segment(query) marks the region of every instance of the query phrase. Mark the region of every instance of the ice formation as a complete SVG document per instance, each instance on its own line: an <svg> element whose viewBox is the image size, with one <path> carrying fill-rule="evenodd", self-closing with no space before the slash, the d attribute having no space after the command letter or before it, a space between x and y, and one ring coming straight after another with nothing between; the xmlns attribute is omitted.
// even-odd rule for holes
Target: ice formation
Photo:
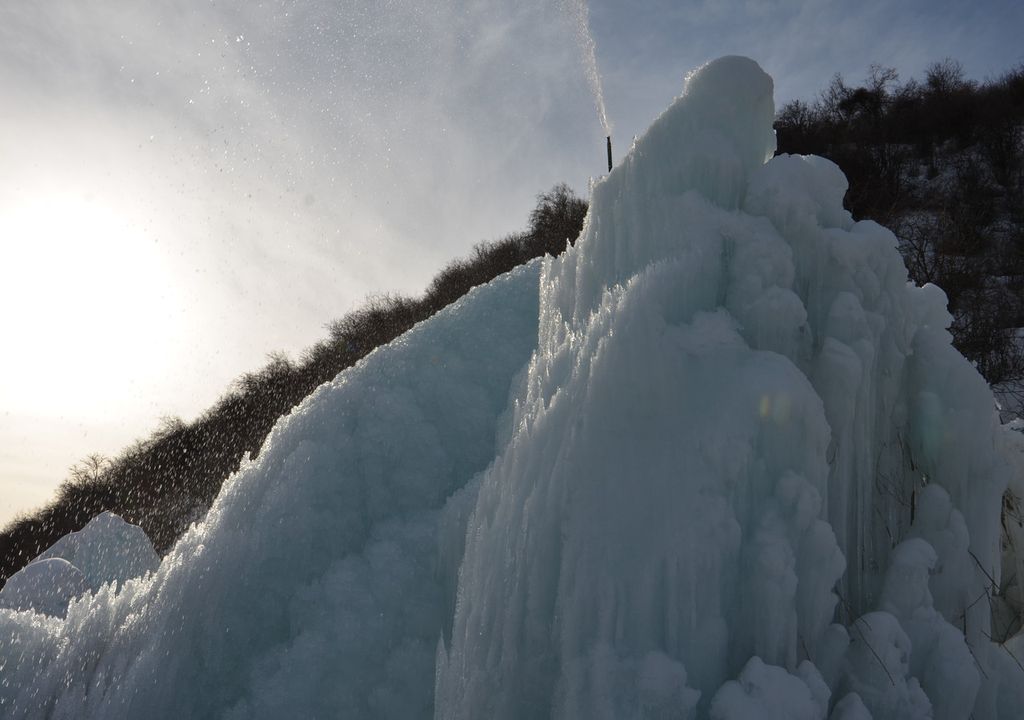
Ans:
<svg viewBox="0 0 1024 720"><path fill-rule="evenodd" d="M64 619L0 609L0 715L15 718L279 718L661 718L866 720L1018 718L1024 703L1024 674L1010 654L1021 642L990 643L990 587L1000 577L1000 506L1024 444L1005 440L984 381L951 347L942 291L910 286L891 233L872 222L854 222L842 206L846 180L828 160L774 154L772 80L751 60L732 57L713 62L689 76L685 91L594 191L584 236L561 258L530 265L477 290L323 387L276 427L262 453L229 481L206 519L184 537L153 574L73 601Z"/></svg>
<svg viewBox="0 0 1024 720"><path fill-rule="evenodd" d="M61 558L73 564L83 573L90 589L97 590L104 584L114 582L122 584L127 580L141 576L156 569L160 561L149 539L141 528L125 521L113 513L105 512L94 518L80 531L68 534L42 553L37 559Z"/></svg>
<svg viewBox="0 0 1024 720"><path fill-rule="evenodd" d="M652 717L638 691L646 658L657 652L699 697L693 714L718 718L766 717L780 694L794 703L783 716L820 718L852 692L841 712L856 715L862 706L877 720L929 717L1006 717L1020 711L1021 674L989 640L988 575L999 576L999 508L1009 469L993 448L997 431L991 396L978 374L950 347L944 297L937 288L910 286L892 233L872 222L855 223L842 206L846 180L833 163L815 157L774 157L772 82L751 60L726 57L692 75L683 96L657 120L620 166L595 187L585 234L574 250L545 266L541 281L541 324L526 390L516 405L512 438L483 479L468 529L452 632L439 655L438 718ZM673 716L689 716L680 702Z"/></svg>
<svg viewBox="0 0 1024 720"><path fill-rule="evenodd" d="M51 558L34 561L10 577L0 593L0 608L15 610L30 610L44 615L64 617L71 601L87 592L89 588L86 579L80 570L68 561L58 558Z"/></svg>
<svg viewBox="0 0 1024 720"><path fill-rule="evenodd" d="M71 601L89 591L97 591L106 583L124 584L127 580L142 576L159 566L159 558L141 527L126 522L115 514L104 512L92 520L80 531L66 535L32 561L29 565L11 577L0 592L0 606L17 610L33 609L39 613L63 617Z"/></svg>

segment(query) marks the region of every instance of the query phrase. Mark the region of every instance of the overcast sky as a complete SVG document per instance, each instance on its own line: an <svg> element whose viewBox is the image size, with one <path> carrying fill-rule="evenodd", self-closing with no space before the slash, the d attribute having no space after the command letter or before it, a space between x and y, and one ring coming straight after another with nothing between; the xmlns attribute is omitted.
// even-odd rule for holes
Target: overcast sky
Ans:
<svg viewBox="0 0 1024 720"><path fill-rule="evenodd" d="M377 1L9 0L0 5L0 317L0 522L46 500L71 464L90 452L116 453L134 438L146 437L165 414L191 418L214 401L235 377L262 364L269 351L295 355L322 336L324 324L355 307L372 291L420 292L438 268L476 243L522 228L537 193L564 179L585 195L588 178L603 171L605 146L567 12L558 0ZM992 77L1024 61L1018 32L1024 25L1024 2L757 2L750 0L631 3L593 0L590 17L617 154L680 92L685 72L715 56L738 53L754 57L776 79L776 101L814 97L837 71L858 82L876 62L913 77L944 56L959 58L970 78Z"/></svg>

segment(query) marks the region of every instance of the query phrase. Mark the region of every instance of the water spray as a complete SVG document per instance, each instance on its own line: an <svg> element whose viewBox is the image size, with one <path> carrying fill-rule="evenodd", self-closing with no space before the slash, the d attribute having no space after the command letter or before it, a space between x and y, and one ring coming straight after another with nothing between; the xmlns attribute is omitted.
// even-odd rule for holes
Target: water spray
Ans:
<svg viewBox="0 0 1024 720"><path fill-rule="evenodd" d="M576 38L581 54L581 59L589 85L593 95L599 120L606 135L608 163L608 170L612 170L611 133L611 125L607 117L603 93L603 86L596 59L595 44L589 28L589 10L586 0L563 0L564 6L574 21Z"/></svg>

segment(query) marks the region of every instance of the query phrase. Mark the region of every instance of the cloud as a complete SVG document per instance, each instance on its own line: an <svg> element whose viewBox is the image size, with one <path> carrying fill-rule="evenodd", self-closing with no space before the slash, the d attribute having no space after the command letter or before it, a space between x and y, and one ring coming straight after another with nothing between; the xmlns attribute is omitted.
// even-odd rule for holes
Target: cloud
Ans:
<svg viewBox="0 0 1024 720"><path fill-rule="evenodd" d="M67 8L44 3L4 8L0 64L12 70L4 82L25 110L5 119L4 132L32 151L57 144L84 115L100 142L115 136L122 142L110 173L127 174L142 164L161 180L151 193L176 221L161 235L221 270L244 293L254 288L253 270L234 267L261 258L273 261L292 281L282 288L274 274L264 276L263 291L286 304L291 292L299 305L317 306L302 290L329 288L331 272L351 287L346 300L331 292L334 309L319 308L321 323L370 290L419 288L439 264L481 239L519 227L535 193L568 174L578 186L584 183L579 126L588 122L589 100L559 10L550 3L377 3L312 1L297 3L232 4L95 2ZM80 147L64 147L67 165L79 165ZM419 266L404 267L410 245ZM354 267L368 257L372 276Z"/></svg>
<svg viewBox="0 0 1024 720"><path fill-rule="evenodd" d="M260 364L266 352L281 349L294 353L323 335L322 326L374 291L418 292L441 266L476 243L522 227L537 193L564 179L585 190L588 173L601 171L600 133L565 15L555 2L445 1L433 3L312 0L214 3L93 0L80 3L10 3L0 6L0 85L6 105L0 119L0 149L7 171L0 179L0 215L33 196L80 197L134 219L139 239L158 251L177 296L176 322L165 325L174 356L160 358L167 372L159 383L110 388L107 408L87 407L67 393L38 404L78 411L131 415L142 429L163 413L193 414L211 403L233 377ZM110 351L110 336L131 334L132 328L104 327L93 352ZM70 363L64 388L93 383ZM45 378L21 378L46 394ZM3 237L4 253L21 240Z"/></svg>

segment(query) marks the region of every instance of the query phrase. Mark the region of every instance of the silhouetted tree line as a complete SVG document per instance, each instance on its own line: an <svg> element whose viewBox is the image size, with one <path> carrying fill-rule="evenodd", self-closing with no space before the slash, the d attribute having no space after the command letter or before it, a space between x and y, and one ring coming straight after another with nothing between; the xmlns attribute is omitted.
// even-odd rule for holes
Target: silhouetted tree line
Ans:
<svg viewBox="0 0 1024 720"><path fill-rule="evenodd" d="M92 454L71 469L53 502L37 512L17 518L0 533L0 584L65 534L76 530L107 509L142 527L160 554L165 553L193 520L201 518L219 492L223 481L238 468L245 453L256 456L274 423L318 387L371 352L466 294L469 290L543 254L558 255L580 235L588 204L574 195L567 185L561 184L540 195L529 219L529 230L475 246L471 258L453 261L434 278L421 299L386 294L369 298L363 307L328 325L329 337L307 349L296 363L281 354L272 354L265 368L243 375L214 406L191 424L167 417L149 438L135 443L114 460Z"/></svg>
<svg viewBox="0 0 1024 720"><path fill-rule="evenodd" d="M948 295L954 344L994 386L1011 395L1024 384L1024 357L1016 330L1024 321L1024 64L996 79L980 83L966 79L961 64L948 58L927 68L923 82L912 79L901 85L895 70L874 65L862 86L849 85L837 74L815 103L795 101L782 106L775 121L780 152L822 155L838 163L851 182L845 203L857 219L869 217L894 229L912 278L918 283L933 282Z"/></svg>

